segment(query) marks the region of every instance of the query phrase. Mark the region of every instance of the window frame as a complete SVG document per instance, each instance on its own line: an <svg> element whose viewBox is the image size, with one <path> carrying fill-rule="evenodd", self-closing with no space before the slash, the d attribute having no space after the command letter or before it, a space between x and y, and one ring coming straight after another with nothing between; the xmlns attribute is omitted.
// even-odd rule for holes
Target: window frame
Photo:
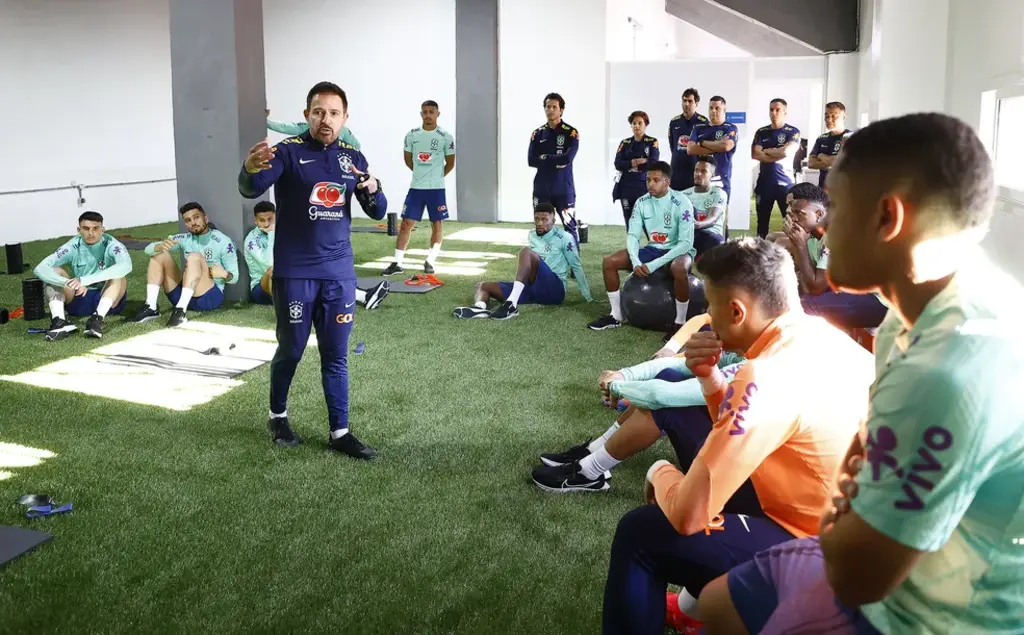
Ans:
<svg viewBox="0 0 1024 635"><path fill-rule="evenodd" d="M991 150L994 168L998 160L999 120L999 112L1002 100L1018 98L1024 99L1024 83L1012 86L997 89L992 102L991 121ZM997 183L997 197L1007 203L1017 207L1024 208L1024 190Z"/></svg>

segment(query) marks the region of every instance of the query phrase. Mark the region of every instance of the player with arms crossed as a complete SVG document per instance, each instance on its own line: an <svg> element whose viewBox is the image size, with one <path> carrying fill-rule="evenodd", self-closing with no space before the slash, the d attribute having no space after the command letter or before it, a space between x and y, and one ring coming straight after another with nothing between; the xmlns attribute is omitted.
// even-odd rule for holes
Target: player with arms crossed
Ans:
<svg viewBox="0 0 1024 635"><path fill-rule="evenodd" d="M561 119L566 105L564 99L557 93L549 93L543 102L547 123L532 133L528 153L528 166L537 169L533 187L534 209L542 202L552 203L559 214L564 229L572 236L579 248L578 229L574 210L576 197L573 171L573 163L579 147L579 132Z"/></svg>
<svg viewBox="0 0 1024 635"><path fill-rule="evenodd" d="M338 135L348 118L348 101L345 92L335 84L322 81L311 88L306 97L309 131L271 147L264 141L251 148L238 177L239 192L246 198L257 198L273 185L281 216L275 227L273 298L277 321L278 347L271 364L270 413L268 426L275 444L292 448L302 442L290 426L286 407L289 388L308 341L312 327L316 329L324 391L329 415L330 434L328 448L358 459L373 459L377 451L363 444L349 430L347 350L354 319L356 299L356 279L350 235L352 194L370 217L380 221L386 214L387 203L378 180L369 174L366 158L357 149L339 142Z"/></svg>
<svg viewBox="0 0 1024 635"><path fill-rule="evenodd" d="M421 220L425 207L431 223L431 246L423 266L424 273L433 275L435 262L440 252L443 235L443 223L448 217L444 179L455 167L455 142L452 134L437 126L439 111L437 102L428 100L421 105L422 126L412 130L406 135L404 145L404 162L412 172L412 182L405 201L399 235L396 242L395 260L381 275L388 276L404 273L404 256L413 228Z"/></svg>
<svg viewBox="0 0 1024 635"><path fill-rule="evenodd" d="M90 316L86 324L85 336L95 338L102 338L103 318L109 313L118 314L124 309L127 285L126 277L132 270L132 261L125 246L113 237L105 233L102 214L89 210L79 216L78 235L64 244L34 268L34 275L45 283L45 293L51 313L51 326L44 337L48 341L62 340L77 330L77 326L66 320L64 311L73 316Z"/></svg>

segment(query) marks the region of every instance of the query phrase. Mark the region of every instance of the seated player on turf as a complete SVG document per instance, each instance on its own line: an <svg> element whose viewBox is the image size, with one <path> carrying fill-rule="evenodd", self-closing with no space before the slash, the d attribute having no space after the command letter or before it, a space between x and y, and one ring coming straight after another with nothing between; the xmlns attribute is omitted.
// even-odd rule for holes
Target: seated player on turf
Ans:
<svg viewBox="0 0 1024 635"><path fill-rule="evenodd" d="M661 161L649 165L647 175L648 193L637 200L631 216L627 238L627 248L604 257L602 263L603 275L612 313L602 316L587 326L594 331L620 327L623 320L621 308L619 271L632 271L632 275L646 277L667 265L674 284L677 329L685 323L689 297L688 273L695 251L693 247L693 206L688 198L678 192L670 190L671 168L668 163ZM648 244L641 248L641 240L645 235L650 237Z"/></svg>
<svg viewBox="0 0 1024 635"><path fill-rule="evenodd" d="M529 246L519 251L515 282L482 282L477 285L475 305L466 307L457 307L454 311L454 316L461 319L488 318L503 320L517 316L519 304L559 305L564 301L570 269L583 295L588 302L592 301L588 282L577 252L574 238L561 228L554 228L555 208L551 203L539 203L535 209L534 216L535 229L529 232ZM487 308L488 301L492 299L500 304L492 313Z"/></svg>
<svg viewBox="0 0 1024 635"><path fill-rule="evenodd" d="M188 232L169 236L166 240L150 243L145 251L150 258L147 274L147 302L139 308L134 317L134 322L145 322L158 318L160 314L157 303L161 286L171 303L175 305L168 322L169 328L187 323L187 308L202 312L217 309L224 300L223 288L225 284L234 284L238 278L238 261L235 246L228 236L218 230L210 228L207 214L199 203L189 202L181 206L179 210ZM174 252L181 253L183 264L181 269L173 256Z"/></svg>
<svg viewBox="0 0 1024 635"><path fill-rule="evenodd" d="M673 444L685 473L666 461L657 461L648 472L645 499L650 504L632 511L620 521L613 543L604 604L604 633L663 633L666 617L666 583L684 586L683 605L688 611L706 583L768 546L817 533L820 515L831 492L830 483L866 409L867 393L874 373L871 355L840 330L801 311L792 260L786 250L761 239L745 238L714 247L702 256L697 268L704 277L712 331L693 334L684 349L687 366L698 377L707 407L662 409L652 413L640 410L636 414L651 417ZM747 360L729 384L717 365L724 351L740 352ZM687 622L685 615L673 615L673 623ZM694 441L706 434L703 446Z"/></svg>
<svg viewBox="0 0 1024 635"><path fill-rule="evenodd" d="M532 476L536 485L544 490L554 492L579 491L602 491L610 488L610 470L620 463L655 444L663 434L649 412L664 408L695 406L705 409L705 401L699 383L687 367L684 355L669 354L666 358L659 350L655 359L616 371L604 371L599 378L599 384L608 405L617 404L619 397L628 400L630 405L601 436L560 453L542 454L540 458L544 465L533 469ZM710 316L703 314L690 319L673 338L685 342L692 334L709 327ZM736 354L725 353L718 364L727 380L731 380L744 360Z"/></svg>
<svg viewBox="0 0 1024 635"><path fill-rule="evenodd" d="M686 189L682 192L692 203L694 210L694 238L693 245L698 256L712 247L724 242L724 228L728 199L724 190L711 182L716 170L715 158L711 155L705 155L698 159L694 168L694 186Z"/></svg>
<svg viewBox="0 0 1024 635"><path fill-rule="evenodd" d="M862 294L880 290L892 308L875 339L877 378L870 395L869 416L848 451L832 508L823 516L820 540L798 540L770 549L707 585L698 607L711 635L750 632L909 635L923 633L1021 633L1024 610L1024 497L1024 418L1017 398L1024 383L1024 339L1020 326L1024 295L1021 283L992 263L979 244L991 225L996 190L991 158L969 124L943 114L915 114L875 122L850 136L827 178L832 203L830 277L833 287Z"/></svg>
<svg viewBox="0 0 1024 635"><path fill-rule="evenodd" d="M273 257L276 215L276 209L273 203L266 201L259 201L253 209L257 226L245 238L245 257L250 275L250 301L256 304L273 305L272 289L273 285ZM388 294L391 287L385 279L368 290L356 289L356 302L368 310L376 309Z"/></svg>
<svg viewBox="0 0 1024 635"><path fill-rule="evenodd" d="M45 293L51 315L51 323L45 337L46 341L57 341L70 335L78 327L66 319L65 310L69 316L90 316L86 323L85 336L100 339L103 333L103 319L109 313L118 314L124 309L127 286L126 277L132 270L132 261L125 246L112 236L105 233L102 214L89 210L79 216L78 223L78 235L65 243L34 268L34 275L45 283Z"/></svg>

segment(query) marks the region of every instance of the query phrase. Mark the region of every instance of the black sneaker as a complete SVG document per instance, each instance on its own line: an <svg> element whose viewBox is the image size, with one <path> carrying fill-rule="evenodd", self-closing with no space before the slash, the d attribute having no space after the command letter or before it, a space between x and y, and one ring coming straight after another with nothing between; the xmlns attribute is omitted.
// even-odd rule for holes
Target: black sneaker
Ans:
<svg viewBox="0 0 1024 635"><path fill-rule="evenodd" d="M574 463L580 461L592 452L587 448L592 440L589 439L582 444L573 447L561 453L553 453L543 454L539 457L545 465L553 467Z"/></svg>
<svg viewBox="0 0 1024 635"><path fill-rule="evenodd" d="M103 318L97 314L93 314L87 321L84 333L86 337L98 339L102 338L103 334Z"/></svg>
<svg viewBox="0 0 1024 635"><path fill-rule="evenodd" d="M399 266L397 262L392 262L382 273L382 275L387 276L391 276L395 275L402 274L404 271L403 267Z"/></svg>
<svg viewBox="0 0 1024 635"><path fill-rule="evenodd" d="M468 306L464 307L458 307L453 310L453 316L459 319L465 319L488 318L491 316L491 312L486 309L482 309L475 306Z"/></svg>
<svg viewBox="0 0 1024 635"><path fill-rule="evenodd" d="M72 333L77 330L77 326L66 320L61 318L52 318L50 323L49 328L44 337L45 341L58 341L67 338Z"/></svg>
<svg viewBox="0 0 1024 635"><path fill-rule="evenodd" d="M683 326L684 325L676 324L670 330L665 333L662 339L662 343L668 343Z"/></svg>
<svg viewBox="0 0 1024 635"><path fill-rule="evenodd" d="M597 331L611 329L620 327L622 323L609 314L601 317L587 325L589 329Z"/></svg>
<svg viewBox="0 0 1024 635"><path fill-rule="evenodd" d="M376 309L389 293L390 289L390 285L389 281L385 280L366 292L365 308L368 310Z"/></svg>
<svg viewBox="0 0 1024 635"><path fill-rule="evenodd" d="M188 320L185 309L175 307L172 312L167 324L168 327L178 327L188 322Z"/></svg>
<svg viewBox="0 0 1024 635"><path fill-rule="evenodd" d="M434 266L428 261L424 261L423 270L425 274L434 274L435 270Z"/></svg>
<svg viewBox="0 0 1024 635"><path fill-rule="evenodd" d="M142 304L134 316L131 320L132 322L143 323L159 318L160 314L159 310L151 308L148 304Z"/></svg>
<svg viewBox="0 0 1024 635"><path fill-rule="evenodd" d="M287 417L272 417L268 419L268 428L271 433L273 442L277 445L285 447L295 447L301 444L301 440L291 427Z"/></svg>
<svg viewBox="0 0 1024 635"><path fill-rule="evenodd" d="M578 462L559 466L541 466L534 469L532 475L535 484L543 490L554 493L561 493L577 491L586 492L594 492L607 490L611 487L605 474L598 475L597 479L589 479L583 476L580 470L580 464Z"/></svg>
<svg viewBox="0 0 1024 635"><path fill-rule="evenodd" d="M507 301L490 314L490 318L498 320L507 320L515 317L518 313L517 307L513 305L511 301Z"/></svg>
<svg viewBox="0 0 1024 635"><path fill-rule="evenodd" d="M376 458L377 454L376 450L364 444L360 441L350 432L338 438L331 438L328 443L329 450L341 453L353 458L363 460L371 460Z"/></svg>

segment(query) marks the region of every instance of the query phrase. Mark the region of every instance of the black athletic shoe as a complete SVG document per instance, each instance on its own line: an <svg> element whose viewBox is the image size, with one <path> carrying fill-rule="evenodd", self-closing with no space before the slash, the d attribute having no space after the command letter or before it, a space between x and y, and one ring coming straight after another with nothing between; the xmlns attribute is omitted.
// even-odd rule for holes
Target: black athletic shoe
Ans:
<svg viewBox="0 0 1024 635"><path fill-rule="evenodd" d="M93 314L87 321L84 333L85 336L90 338L101 339L103 335L103 318L97 314Z"/></svg>
<svg viewBox="0 0 1024 635"><path fill-rule="evenodd" d="M329 439L328 446L330 450L341 453L353 458L363 460L371 460L376 458L377 454L376 450L364 444L360 441L350 432L341 437Z"/></svg>
<svg viewBox="0 0 1024 635"><path fill-rule="evenodd" d="M77 326L66 320L61 318L52 318L50 323L49 328L44 337L46 341L58 341L67 338L72 333L77 330Z"/></svg>
<svg viewBox="0 0 1024 635"><path fill-rule="evenodd" d="M434 274L435 270L434 266L428 261L424 261L423 270L425 274Z"/></svg>
<svg viewBox="0 0 1024 635"><path fill-rule="evenodd" d="M595 479L589 479L583 476L580 470L580 464L578 462L559 466L541 466L534 469L532 475L535 484L543 490L554 493L561 493L577 491L586 492L594 492L607 490L611 487L605 474L601 474Z"/></svg>
<svg viewBox="0 0 1024 635"><path fill-rule="evenodd" d="M160 310L151 308L148 304L142 304L134 316L131 320L132 322L143 323L160 318Z"/></svg>
<svg viewBox="0 0 1024 635"><path fill-rule="evenodd" d="M456 307L453 312L454 317L461 319L466 319L487 318L491 317L491 312L486 309L482 309L475 306L468 306L464 307Z"/></svg>
<svg viewBox="0 0 1024 635"><path fill-rule="evenodd" d="M507 320L515 317L518 313L518 308L513 305L511 301L507 301L491 313L490 318L498 320Z"/></svg>
<svg viewBox="0 0 1024 635"><path fill-rule="evenodd" d="M168 327L178 327L188 322L188 320L185 309L175 307L172 312L167 324Z"/></svg>
<svg viewBox="0 0 1024 635"><path fill-rule="evenodd" d="M285 447L295 447L301 444L301 440L291 427L287 417L272 417L268 419L268 428L272 436L273 442L277 445Z"/></svg>
<svg viewBox="0 0 1024 635"><path fill-rule="evenodd" d="M376 309L389 293L390 289L390 285L389 281L385 280L366 292L365 308L368 310Z"/></svg>
<svg viewBox="0 0 1024 635"><path fill-rule="evenodd" d="M622 323L609 314L601 317L587 325L589 329L597 331L611 329L620 327Z"/></svg>
<svg viewBox="0 0 1024 635"><path fill-rule="evenodd" d="M682 327L684 325L675 324L672 329L666 332L663 337L662 340L663 343L668 343Z"/></svg>
<svg viewBox="0 0 1024 635"><path fill-rule="evenodd" d="M382 273L382 275L387 276L391 276L395 275L402 274L404 271L403 267L399 266L397 262L392 262Z"/></svg>
<svg viewBox="0 0 1024 635"><path fill-rule="evenodd" d="M574 463L580 461L592 452L587 448L592 440L589 439L582 444L573 447L561 453L553 453L543 454L539 457L545 465L553 467Z"/></svg>

